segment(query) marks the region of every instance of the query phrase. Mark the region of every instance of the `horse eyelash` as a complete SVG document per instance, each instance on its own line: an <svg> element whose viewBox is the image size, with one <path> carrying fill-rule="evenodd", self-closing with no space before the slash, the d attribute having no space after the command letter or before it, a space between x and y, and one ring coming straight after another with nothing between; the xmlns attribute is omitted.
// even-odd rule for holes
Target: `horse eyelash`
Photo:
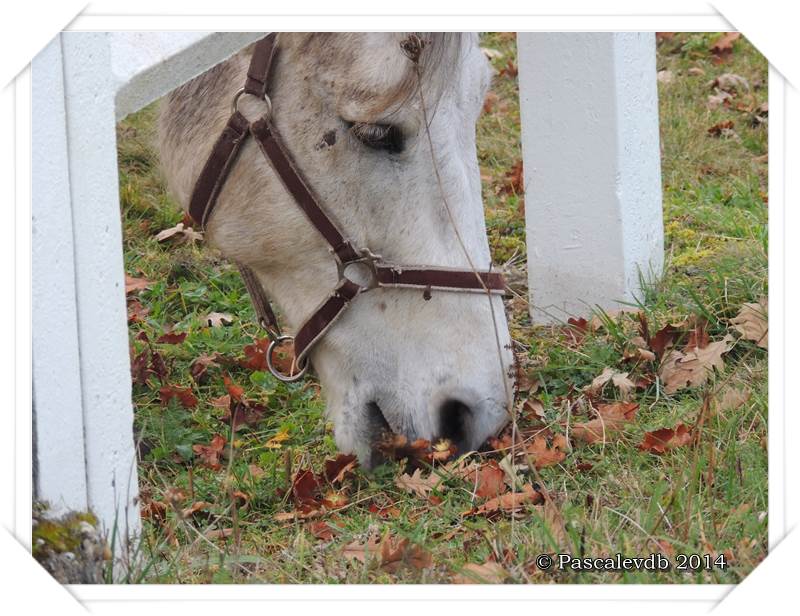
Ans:
<svg viewBox="0 0 800 616"><path fill-rule="evenodd" d="M404 137L401 130L396 126L389 124L379 124L359 122L350 123L349 130L353 137L364 145L373 149L383 150L393 153L400 153L404 148Z"/></svg>

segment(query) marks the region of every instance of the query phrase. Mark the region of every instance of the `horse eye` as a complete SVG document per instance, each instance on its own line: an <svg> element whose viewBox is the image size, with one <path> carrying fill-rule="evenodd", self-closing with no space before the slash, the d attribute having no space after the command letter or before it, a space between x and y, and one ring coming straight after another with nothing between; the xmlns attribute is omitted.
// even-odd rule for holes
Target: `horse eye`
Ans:
<svg viewBox="0 0 800 616"><path fill-rule="evenodd" d="M372 149L381 150L395 154L403 151L405 144L404 136L401 129L396 126L389 124L376 124L357 122L348 122L348 127L351 134L360 142L364 145Z"/></svg>

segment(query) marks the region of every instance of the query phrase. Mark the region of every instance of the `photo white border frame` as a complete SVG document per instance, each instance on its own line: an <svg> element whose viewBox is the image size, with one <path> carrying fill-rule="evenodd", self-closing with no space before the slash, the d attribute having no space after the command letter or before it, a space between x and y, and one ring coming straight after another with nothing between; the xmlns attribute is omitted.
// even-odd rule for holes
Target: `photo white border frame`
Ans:
<svg viewBox="0 0 800 616"><path fill-rule="evenodd" d="M638 602L643 601L684 601L711 605L732 590L732 585L544 585L522 586L315 586L142 586L70 586L69 591L84 604L98 607L119 601L231 600L244 601L268 599L282 601L340 601L356 599L364 601L389 600L399 602L450 599L462 601L582 600ZM769 176L770 314L769 521L769 542L771 549L786 533L786 451L785 380L784 313L785 269L783 259L785 252L785 118L787 90L783 77L770 66L769 91L771 114L769 129ZM30 74L27 70L18 77L13 87L16 111L15 198L18 205L14 219L15 241L3 245L16 247L15 288L16 338L15 405L17 409L15 429L17 439L14 530L20 539L30 544L30 498L31 490L30 445L30 284L30 142L21 136L30 135ZM504 16L392 15L390 30L426 29L500 31L592 31L603 30L718 31L732 28L720 15L539 15ZM234 17L206 15L122 16L85 13L72 23L68 30L385 30L386 16L342 16L286 15ZM8 96L3 92L3 111L8 110Z"/></svg>

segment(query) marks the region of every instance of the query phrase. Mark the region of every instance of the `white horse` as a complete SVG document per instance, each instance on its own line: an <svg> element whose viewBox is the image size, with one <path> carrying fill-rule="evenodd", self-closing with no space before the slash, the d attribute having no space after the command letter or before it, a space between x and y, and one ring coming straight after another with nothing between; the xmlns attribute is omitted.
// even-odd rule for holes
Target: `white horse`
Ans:
<svg viewBox="0 0 800 616"><path fill-rule="evenodd" d="M368 246L389 262L485 270L490 268L474 129L492 73L474 34L424 34L419 76L401 46L405 33L281 33L270 98L274 122L299 169L339 226L358 246ZM450 438L462 452L476 448L507 424L513 356L501 297L484 293L434 292L426 302L421 291L375 289L360 296L311 351L310 359L319 377L339 449L356 453L367 467L379 460L373 445L386 429L413 439ZM228 258L251 268L293 332L322 301L338 279L328 247L298 207L252 139L243 148L224 187L207 228L207 239ZM173 92L162 104L159 125L160 158L171 189L185 209L205 160L230 115L231 98L244 81L251 49L246 49ZM244 96L241 110L250 119L263 113L263 103ZM430 130L425 131L423 101Z"/></svg>

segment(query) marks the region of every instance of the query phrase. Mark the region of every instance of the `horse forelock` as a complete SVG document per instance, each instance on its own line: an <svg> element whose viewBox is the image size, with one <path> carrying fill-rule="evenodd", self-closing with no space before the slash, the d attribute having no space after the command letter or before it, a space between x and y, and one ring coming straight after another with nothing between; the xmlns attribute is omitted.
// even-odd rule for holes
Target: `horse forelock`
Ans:
<svg viewBox="0 0 800 616"><path fill-rule="evenodd" d="M460 65L468 34L455 32L408 32L379 35L378 49L361 33L309 33L299 47L300 54L308 54L322 63L335 63L340 67L355 67L371 69L366 71L361 70L361 78L367 72L373 72L373 79L355 79L346 93L346 97L362 102L370 108L372 115L381 116L401 109L415 98L421 86L425 92L426 102L434 106L438 98L445 92L448 85L454 82L453 75ZM416 63L404 50L404 43L413 38L421 42L421 49Z"/></svg>

